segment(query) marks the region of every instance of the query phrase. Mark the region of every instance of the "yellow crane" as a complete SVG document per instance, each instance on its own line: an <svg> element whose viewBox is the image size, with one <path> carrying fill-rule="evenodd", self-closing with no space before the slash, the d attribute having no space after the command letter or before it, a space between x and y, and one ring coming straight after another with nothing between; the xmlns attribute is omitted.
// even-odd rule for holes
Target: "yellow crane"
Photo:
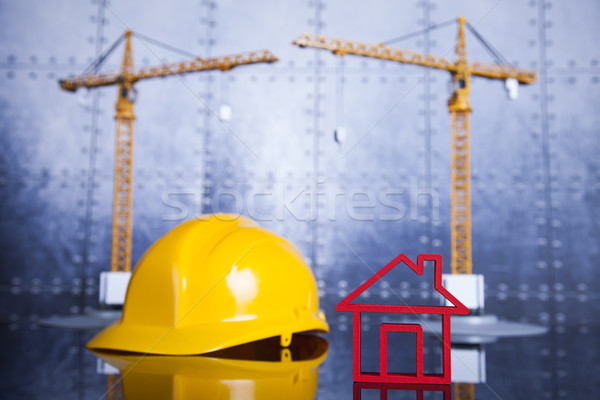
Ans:
<svg viewBox="0 0 600 400"><path fill-rule="evenodd" d="M94 88L114 85L118 85L118 95L116 105L116 145L114 175L114 188L112 234L111 271L130 271L131 267L132 195L132 174L134 122L135 118L133 108L136 92L134 86L137 81L151 78L185 74L194 72L214 70L227 71L237 66L258 63L271 63L279 60L268 50L210 58L195 58L191 60L134 70L131 42L132 32L128 30L111 48L111 49L96 62L96 66L103 62L111 51L121 42L125 40L124 53L120 71L109 73L88 73L77 77L64 79L59 82L62 89L73 92L80 88Z"/></svg>
<svg viewBox="0 0 600 400"><path fill-rule="evenodd" d="M516 83L530 84L536 81L536 72L505 64L492 64L468 61L465 36L466 18L458 17L458 35L456 45L456 59L452 62L443 57L387 47L382 44L368 44L360 42L328 37L316 34L303 34L292 43L301 47L309 47L327 50L338 56L344 56L348 54L394 61L402 63L418 65L450 72L453 82L453 92L448 101L448 107L451 117L451 264L452 274L472 274L472 268L470 173L470 161L469 138L470 133L469 116L471 111L469 96L472 76L494 79L506 80L508 89ZM455 399L474 399L474 385L467 383L456 383L454 387ZM481 37L472 29L476 36Z"/></svg>
<svg viewBox="0 0 600 400"><path fill-rule="evenodd" d="M348 54L418 65L450 72L453 82L453 92L447 103L451 118L452 151L451 160L451 230L452 272L459 274L472 274L470 176L469 134L470 132L469 117L471 110L469 102L469 95L472 75L492 79L515 80L523 84L529 84L536 81L536 72L508 65L504 65L475 62L470 64L467 57L465 34L466 18L458 17L458 36L456 46L456 59L453 63L443 57L387 47L381 44L368 44L360 42L327 37L316 34L303 34L292 43L301 47L309 47L328 50L339 56L344 56Z"/></svg>

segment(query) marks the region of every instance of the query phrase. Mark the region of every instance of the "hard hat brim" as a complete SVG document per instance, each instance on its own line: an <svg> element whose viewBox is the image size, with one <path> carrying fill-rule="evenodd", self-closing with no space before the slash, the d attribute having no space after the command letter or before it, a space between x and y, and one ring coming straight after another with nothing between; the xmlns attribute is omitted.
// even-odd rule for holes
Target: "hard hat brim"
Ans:
<svg viewBox="0 0 600 400"><path fill-rule="evenodd" d="M234 358L230 355L229 357L222 357L220 352L207 355L189 356L174 356L144 355L125 353L106 352L98 350L90 350L94 355L118 369L122 373L129 373L135 367L135 372L144 373L158 373L166 375L188 375L197 376L199 370L205 370L204 376L214 376L220 379L235 377L240 372L255 372L259 374L297 368L299 366L307 366L314 367L320 365L327 357L329 345L325 339L316 336L300 335L297 343L291 346L293 352L302 346L302 350L297 358L285 359L279 357L270 349L268 359ZM256 345L272 346L272 342L260 341ZM254 344L246 344L240 347L252 345ZM225 370L229 374L222 374ZM250 353L256 353L256 349ZM307 353L306 348L310 348Z"/></svg>
<svg viewBox="0 0 600 400"><path fill-rule="evenodd" d="M195 355L202 354L287 333L289 334L313 331L326 334L329 330L328 324L317 315L304 320L292 321L272 321L266 324L264 320L248 321L232 321L204 327L198 326L172 327L124 324L119 320L108 326L88 342L87 348L93 350L112 350L147 354L166 355Z"/></svg>

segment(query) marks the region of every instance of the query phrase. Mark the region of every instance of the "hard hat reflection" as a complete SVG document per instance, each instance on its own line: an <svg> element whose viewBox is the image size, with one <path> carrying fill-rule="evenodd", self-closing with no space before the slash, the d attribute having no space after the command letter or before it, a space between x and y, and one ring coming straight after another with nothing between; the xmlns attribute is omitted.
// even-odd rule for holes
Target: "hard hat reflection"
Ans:
<svg viewBox="0 0 600 400"><path fill-rule="evenodd" d="M113 398L122 394L125 400L146 399L190 399L195 398L240 400L261 399L277 399L281 398L303 400L314 399L317 391L319 366L325 360L328 350L328 342L321 337L309 335L294 335L290 346L284 349L280 346L278 337L266 339L199 356L142 356L138 354L109 352L94 352L100 359L120 370L120 384L108 389Z"/></svg>

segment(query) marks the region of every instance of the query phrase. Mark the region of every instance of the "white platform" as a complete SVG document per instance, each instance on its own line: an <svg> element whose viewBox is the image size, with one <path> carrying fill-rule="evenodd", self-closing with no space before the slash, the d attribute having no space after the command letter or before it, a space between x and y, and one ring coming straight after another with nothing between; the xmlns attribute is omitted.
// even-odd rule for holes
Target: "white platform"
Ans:
<svg viewBox="0 0 600 400"><path fill-rule="evenodd" d="M467 307L471 310L484 310L484 279L483 275L477 274L472 274L468 275L462 274L442 274L442 284L447 290ZM446 300L446 306L451 306L450 302Z"/></svg>
<svg viewBox="0 0 600 400"><path fill-rule="evenodd" d="M100 275L99 300L100 304L110 306L123 305L127 289L131 276L131 272L115 272L109 271L107 272L101 272Z"/></svg>
<svg viewBox="0 0 600 400"><path fill-rule="evenodd" d="M485 348L478 346L463 348L457 348L453 347L451 350L451 363L452 367L451 372L451 376L452 382L469 383L486 383L486 365Z"/></svg>

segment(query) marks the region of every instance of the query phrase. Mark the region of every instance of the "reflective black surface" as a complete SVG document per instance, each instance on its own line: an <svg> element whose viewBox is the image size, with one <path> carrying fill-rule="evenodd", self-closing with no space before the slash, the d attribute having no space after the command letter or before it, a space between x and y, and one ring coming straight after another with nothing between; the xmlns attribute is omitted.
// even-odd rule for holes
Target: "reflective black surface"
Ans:
<svg viewBox="0 0 600 400"><path fill-rule="evenodd" d="M539 336L500 339L485 346L487 381L475 385L476 399L542 399L547 398L596 399L600 389L599 345L600 329L594 326L550 324L548 334ZM94 332L47 328L39 326L34 320L6 321L1 327L2 359L2 376L1 385L2 399L106 399L107 385L106 365L100 362L98 357L85 349L85 344ZM324 335L329 345L304 339L295 340L290 356L293 361L319 358L328 346L325 360L317 362L309 368L318 368L318 387L315 394L317 399L351 399L356 388L352 380L352 338L348 315L332 310L339 297L332 295L323 297L322 302L331 325L331 334ZM235 352L224 352L218 355L224 358L218 364L241 358L243 373L237 375L226 368L222 371L226 380L248 380L247 370L261 370L256 366L266 362L281 363L282 354L275 341ZM372 318L363 326L364 352L363 365L367 368L378 364L378 318ZM399 368L410 364L409 349L404 343L389 341L390 365ZM425 368L435 373L439 356L434 337L425 337ZM385 387L390 398L416 398L416 391L406 387ZM361 389L362 399L380 398L380 388L366 387ZM424 398L442 398L445 389L439 388L434 392L424 391ZM188 397L181 391L182 398L213 398L211 394L190 392ZM3 305L22 298L18 295L1 295ZM121 382L116 375L111 382L116 384L113 395L122 392ZM212 379L217 379L219 368L201 367L210 371ZM274 392L283 390L283 386L276 382L272 386ZM104 355L105 360L114 361L119 355ZM283 392L280 396L261 398L286 398ZM296 371L284 379L293 379ZM142 363L138 368L147 373ZM195 378L203 377L200 371ZM156 383L153 374L150 382ZM250 361L251 368L244 366ZM153 363L162 363L154 358ZM137 398L130 393L128 398ZM234 370L240 371L239 364ZM235 395L242 396L238 390Z"/></svg>

